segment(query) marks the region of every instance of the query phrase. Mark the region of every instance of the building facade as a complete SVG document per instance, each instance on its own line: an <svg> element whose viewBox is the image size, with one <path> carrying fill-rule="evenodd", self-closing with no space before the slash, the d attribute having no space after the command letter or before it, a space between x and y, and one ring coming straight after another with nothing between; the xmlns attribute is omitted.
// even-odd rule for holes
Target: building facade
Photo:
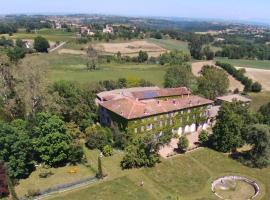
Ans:
<svg viewBox="0 0 270 200"><path fill-rule="evenodd" d="M153 132L162 134L163 130L170 130L181 135L194 132L198 130L208 128L211 123L209 111L212 107L213 101L192 94L186 87L163 89L156 87L145 87L143 88L134 88L115 90L97 94L97 98L96 101L99 106L99 111L100 123L105 126L110 126L113 124L117 124L121 130L124 130L130 133L136 133L138 134L148 132Z"/></svg>

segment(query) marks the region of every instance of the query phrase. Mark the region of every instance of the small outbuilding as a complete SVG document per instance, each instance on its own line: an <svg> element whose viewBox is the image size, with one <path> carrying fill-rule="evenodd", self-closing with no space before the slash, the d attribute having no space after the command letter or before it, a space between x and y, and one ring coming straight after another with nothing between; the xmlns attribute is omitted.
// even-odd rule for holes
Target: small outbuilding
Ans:
<svg viewBox="0 0 270 200"><path fill-rule="evenodd" d="M243 103L243 105L248 105L250 104L252 100L249 98L245 96L238 94L229 94L231 95L221 96L216 98L216 105L220 105L224 102L231 103L235 101L237 101Z"/></svg>

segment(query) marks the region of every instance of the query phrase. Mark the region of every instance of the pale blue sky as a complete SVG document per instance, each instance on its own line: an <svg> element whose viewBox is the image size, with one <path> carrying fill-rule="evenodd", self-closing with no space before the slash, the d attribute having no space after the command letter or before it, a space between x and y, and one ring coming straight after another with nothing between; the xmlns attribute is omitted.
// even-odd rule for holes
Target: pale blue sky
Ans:
<svg viewBox="0 0 270 200"><path fill-rule="evenodd" d="M29 13L87 13L127 15L138 16L167 16L200 18L218 18L238 20L239 19L243 20L254 19L270 19L270 0L0 0L0 14Z"/></svg>

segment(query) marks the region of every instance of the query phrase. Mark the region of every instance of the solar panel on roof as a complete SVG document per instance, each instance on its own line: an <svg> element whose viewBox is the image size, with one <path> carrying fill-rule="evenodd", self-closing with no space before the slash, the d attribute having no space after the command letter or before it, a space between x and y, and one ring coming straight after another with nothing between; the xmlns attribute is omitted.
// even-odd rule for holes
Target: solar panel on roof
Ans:
<svg viewBox="0 0 270 200"><path fill-rule="evenodd" d="M145 99L149 99L154 98L159 96L157 92L155 91L147 91L145 92L144 93L144 97Z"/></svg>

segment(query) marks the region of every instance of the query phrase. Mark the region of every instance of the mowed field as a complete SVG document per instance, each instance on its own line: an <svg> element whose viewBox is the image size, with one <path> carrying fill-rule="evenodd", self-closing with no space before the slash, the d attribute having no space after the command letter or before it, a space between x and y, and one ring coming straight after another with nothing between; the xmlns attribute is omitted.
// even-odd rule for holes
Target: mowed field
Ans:
<svg viewBox="0 0 270 200"><path fill-rule="evenodd" d="M182 41L171 39L157 39L151 38L146 40L149 41L147 42L153 43L161 47L171 51L172 50L177 50L182 51L186 53L189 53L188 42Z"/></svg>
<svg viewBox="0 0 270 200"><path fill-rule="evenodd" d="M250 68L245 68L246 70L246 75L250 78L255 81L257 81L262 84L263 90L270 91L270 67L269 70L264 69Z"/></svg>
<svg viewBox="0 0 270 200"><path fill-rule="evenodd" d="M256 181L259 185L261 190L257 200L268 200L270 193L270 168L260 169L249 168L230 158L227 155L204 148L187 154L164 160L154 168L147 168L127 170L121 170L119 163L123 155L122 153L117 153L113 156L108 158L103 158L103 167L108 176L102 181L89 186L60 194L59 194L48 199L55 200L63 199L68 200L93 200L132 200L136 199L159 200L217 200L217 198L211 191L211 185L212 181L219 177L226 175L239 175L244 176ZM87 159L93 159L92 163L96 166L98 152L94 151L88 151ZM141 181L145 183L141 187Z"/></svg>
<svg viewBox="0 0 270 200"><path fill-rule="evenodd" d="M138 52L141 51L145 51L150 55L148 56L153 56L157 57L161 54L167 51L167 49L161 47L153 43L148 42L144 40L137 40L139 41L134 41L115 43L98 43L93 45L94 48L99 52L105 54L117 54L119 51L122 55L137 56Z"/></svg>
<svg viewBox="0 0 270 200"><path fill-rule="evenodd" d="M201 74L199 74L201 70L204 65L214 65L216 64L212 61L198 61L200 62L196 62L192 63L192 71L195 76L199 76ZM240 82L230 75L228 75L229 80L230 82L229 86L229 90L233 91L234 90L237 88L240 90L243 90L244 88L244 86L240 83L242 82Z"/></svg>
<svg viewBox="0 0 270 200"><path fill-rule="evenodd" d="M270 61L266 60L254 60L234 59L220 59L220 58L216 60L218 60L224 62L229 63L233 65L238 68L245 68L246 70L246 75L255 81L257 81L261 83L263 87L264 90L269 91L270 91Z"/></svg>

